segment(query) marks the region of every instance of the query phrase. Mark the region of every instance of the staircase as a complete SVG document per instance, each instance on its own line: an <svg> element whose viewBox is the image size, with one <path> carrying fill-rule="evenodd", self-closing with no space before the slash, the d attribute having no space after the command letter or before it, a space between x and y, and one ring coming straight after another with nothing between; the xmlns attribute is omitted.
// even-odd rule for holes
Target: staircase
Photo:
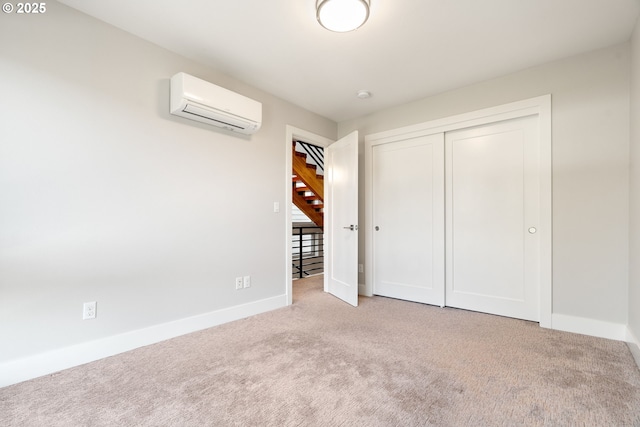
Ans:
<svg viewBox="0 0 640 427"><path fill-rule="evenodd" d="M308 163L307 159L308 154L296 151L296 147L297 141L293 141L292 170L292 201L305 215L319 227L323 227L323 205L324 186L323 175L318 174L316 165ZM323 163L318 157L317 153L313 155L316 162ZM322 156L321 150L319 156Z"/></svg>

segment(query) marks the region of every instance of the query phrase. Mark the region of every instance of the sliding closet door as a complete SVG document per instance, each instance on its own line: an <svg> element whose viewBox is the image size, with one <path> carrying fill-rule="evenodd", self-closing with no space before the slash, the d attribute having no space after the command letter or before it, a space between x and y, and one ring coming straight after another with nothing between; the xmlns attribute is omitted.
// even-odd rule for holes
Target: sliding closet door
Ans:
<svg viewBox="0 0 640 427"><path fill-rule="evenodd" d="M445 138L446 154L446 306L461 308L535 321L539 320L540 258L539 224L540 206L540 172L538 122L537 115L447 133Z"/></svg>
<svg viewBox="0 0 640 427"><path fill-rule="evenodd" d="M443 306L444 302L444 135L440 133L372 146L371 156L372 170L372 208L373 293L378 295Z"/></svg>

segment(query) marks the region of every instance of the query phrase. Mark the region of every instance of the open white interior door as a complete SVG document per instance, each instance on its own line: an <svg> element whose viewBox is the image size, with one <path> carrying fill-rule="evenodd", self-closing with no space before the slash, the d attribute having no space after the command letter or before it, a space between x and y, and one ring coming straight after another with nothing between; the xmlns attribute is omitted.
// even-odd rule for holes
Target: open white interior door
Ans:
<svg viewBox="0 0 640 427"><path fill-rule="evenodd" d="M358 305L358 132L354 131L325 149L325 179L324 188L325 262L324 287L326 291L354 306Z"/></svg>

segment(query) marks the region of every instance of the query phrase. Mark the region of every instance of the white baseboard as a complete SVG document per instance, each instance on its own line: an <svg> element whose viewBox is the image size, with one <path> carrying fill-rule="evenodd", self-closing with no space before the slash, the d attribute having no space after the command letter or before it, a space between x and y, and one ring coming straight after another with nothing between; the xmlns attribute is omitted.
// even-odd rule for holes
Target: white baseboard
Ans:
<svg viewBox="0 0 640 427"><path fill-rule="evenodd" d="M633 356L638 367L640 368L640 342L635 334L627 327L627 338L626 340L629 348Z"/></svg>
<svg viewBox="0 0 640 427"><path fill-rule="evenodd" d="M118 354L186 334L218 325L269 311L286 306L286 294L262 300L219 310L117 335L75 345L0 364L0 387L6 386L42 376Z"/></svg>
<svg viewBox="0 0 640 427"><path fill-rule="evenodd" d="M358 294L363 296L371 296L367 294L366 290L367 292L366 285L363 283L359 283L358 286Z"/></svg>
<svg viewBox="0 0 640 427"><path fill-rule="evenodd" d="M625 324L621 324L591 319L559 314L552 314L551 321L551 329L559 330L569 332L609 339L620 341L627 341L627 328Z"/></svg>

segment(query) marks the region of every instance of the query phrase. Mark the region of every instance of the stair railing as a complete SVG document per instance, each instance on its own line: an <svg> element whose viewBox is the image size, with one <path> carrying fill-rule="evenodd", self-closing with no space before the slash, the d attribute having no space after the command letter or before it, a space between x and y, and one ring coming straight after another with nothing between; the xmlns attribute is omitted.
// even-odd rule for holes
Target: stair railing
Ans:
<svg viewBox="0 0 640 427"><path fill-rule="evenodd" d="M323 148L312 144L307 143L303 141L296 141L296 146L300 146L302 152L306 153L311 160L315 163L320 170L324 171L324 157Z"/></svg>
<svg viewBox="0 0 640 427"><path fill-rule="evenodd" d="M324 251L323 232L322 228L314 225L294 224L292 232L292 266L293 278L302 278L313 275L323 273L324 261Z"/></svg>

